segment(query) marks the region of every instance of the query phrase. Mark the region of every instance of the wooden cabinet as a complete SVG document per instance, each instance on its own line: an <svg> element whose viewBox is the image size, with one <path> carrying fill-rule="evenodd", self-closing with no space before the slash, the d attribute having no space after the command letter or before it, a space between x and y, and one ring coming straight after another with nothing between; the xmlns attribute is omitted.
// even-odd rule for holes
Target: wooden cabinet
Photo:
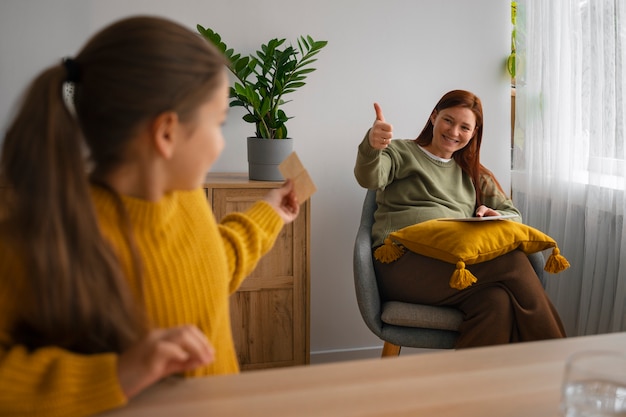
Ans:
<svg viewBox="0 0 626 417"><path fill-rule="evenodd" d="M263 257L253 272L231 298L231 315L233 335L241 369L246 370L308 364L310 355L309 344L309 282L310 272L309 251L310 229L310 200L302 204L298 218L291 224L285 225L271 251ZM281 182L251 181L246 174L222 173L210 173L206 178L204 186L218 222L227 213L245 210L265 195L269 189L281 187Z"/></svg>

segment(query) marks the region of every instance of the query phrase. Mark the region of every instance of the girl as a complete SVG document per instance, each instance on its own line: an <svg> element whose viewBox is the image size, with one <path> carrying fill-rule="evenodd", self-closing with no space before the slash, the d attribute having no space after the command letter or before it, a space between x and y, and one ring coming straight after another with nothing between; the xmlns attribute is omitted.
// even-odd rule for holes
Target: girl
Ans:
<svg viewBox="0 0 626 417"><path fill-rule="evenodd" d="M228 215L217 225L201 187L204 176L224 147L221 130L228 108L228 84L224 58L202 38L174 22L154 17L133 17L116 22L95 35L76 56L49 68L34 80L8 130L0 160L0 175L5 187L0 199L0 415L84 416L121 406L149 385L168 375L200 376L238 372L230 328L228 299L271 246L283 225L294 220L300 210L290 181L244 212Z"/></svg>

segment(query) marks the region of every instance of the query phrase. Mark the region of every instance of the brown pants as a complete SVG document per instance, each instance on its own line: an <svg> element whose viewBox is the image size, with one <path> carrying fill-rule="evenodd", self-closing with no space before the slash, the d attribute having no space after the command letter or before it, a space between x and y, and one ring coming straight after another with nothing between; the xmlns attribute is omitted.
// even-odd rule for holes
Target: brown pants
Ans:
<svg viewBox="0 0 626 417"><path fill-rule="evenodd" d="M522 252L516 250L492 260L466 267L479 279L476 283L463 290L450 289L449 280L455 268L455 265L416 254L408 251L399 259L386 265L374 260L376 274L381 295L385 301L401 301L432 305L456 307L464 313L464 320L460 328L460 334L455 348L463 348L565 337L565 332L559 316L544 290L526 255Z"/></svg>

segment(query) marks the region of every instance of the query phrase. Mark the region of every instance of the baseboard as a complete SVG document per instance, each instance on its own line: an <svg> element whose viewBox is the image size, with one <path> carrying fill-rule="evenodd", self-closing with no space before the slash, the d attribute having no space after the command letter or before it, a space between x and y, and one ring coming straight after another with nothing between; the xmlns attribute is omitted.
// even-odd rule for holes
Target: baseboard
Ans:
<svg viewBox="0 0 626 417"><path fill-rule="evenodd" d="M310 355L310 363L311 365L354 360L380 358L382 351L382 345L380 346L367 347L344 349L336 349L313 351ZM430 353L441 351L438 349L427 349L402 347L401 351L401 355Z"/></svg>
<svg viewBox="0 0 626 417"><path fill-rule="evenodd" d="M310 353L310 361L311 365L328 363L363 359L380 358L382 350L382 345L380 346L343 349L335 349L315 351Z"/></svg>

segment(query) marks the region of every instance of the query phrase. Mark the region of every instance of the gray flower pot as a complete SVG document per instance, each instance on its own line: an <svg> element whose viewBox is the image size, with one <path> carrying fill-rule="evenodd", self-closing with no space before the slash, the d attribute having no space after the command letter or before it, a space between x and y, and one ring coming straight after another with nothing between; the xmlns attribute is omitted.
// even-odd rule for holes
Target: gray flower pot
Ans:
<svg viewBox="0 0 626 417"><path fill-rule="evenodd" d="M284 179L277 166L293 151L293 139L289 138L285 139L268 139L253 137L247 137L248 164L249 168L249 179L253 180L270 181L283 181Z"/></svg>

